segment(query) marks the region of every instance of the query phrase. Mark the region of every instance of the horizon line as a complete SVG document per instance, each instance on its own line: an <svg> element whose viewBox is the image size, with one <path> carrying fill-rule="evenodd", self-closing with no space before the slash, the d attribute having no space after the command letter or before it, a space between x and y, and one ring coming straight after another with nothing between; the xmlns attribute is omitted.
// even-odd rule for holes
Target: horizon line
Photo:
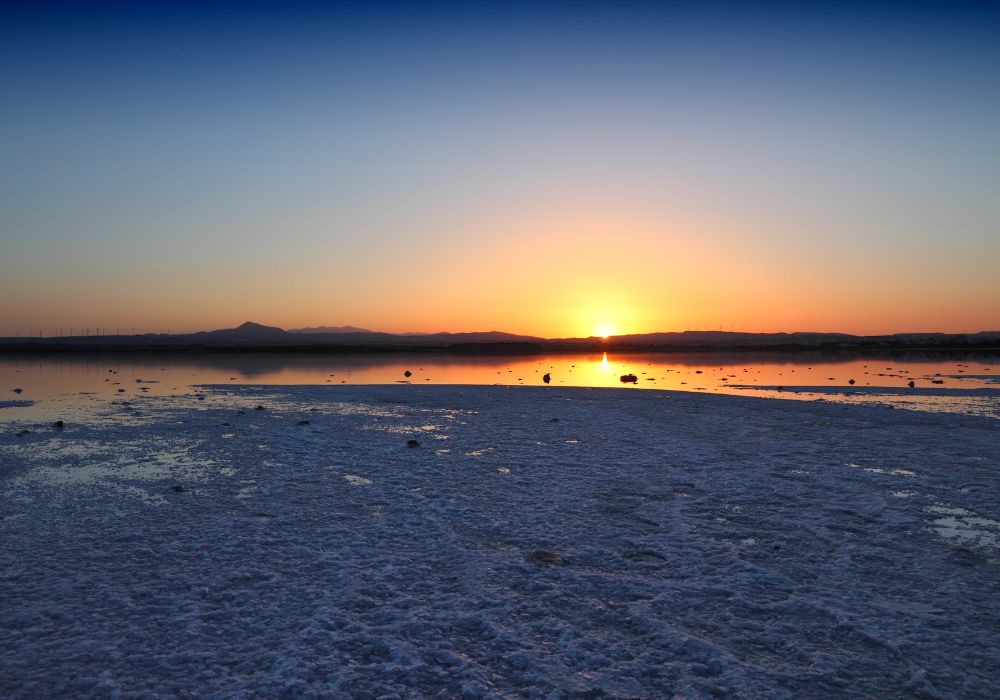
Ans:
<svg viewBox="0 0 1000 700"><path fill-rule="evenodd" d="M572 336L542 336L495 329L485 330L433 331L382 331L347 324L336 326L325 324L292 328L273 326L252 321L245 321L238 325L229 327L188 331L158 330L138 330L134 327L125 328L114 326L115 333L109 332L111 327L77 326L69 327L69 333L63 333L67 328L60 328L57 334L43 335L44 329L35 330L29 327L23 336L18 328L13 335L0 336L3 340L16 339L40 339L155 336L179 336L236 331L247 326L293 334L334 336L343 335L433 336L438 335L480 335L499 334L541 341L610 339L640 336L695 333L711 333L737 335L836 335L863 338L934 335L961 336L1000 333L1000 329L983 329L972 331L907 331L868 333L856 333L832 330L818 331L785 330L775 331L754 331L717 328L690 328L682 330L660 330L626 333L595 334ZM339 330L347 328L357 330Z"/></svg>

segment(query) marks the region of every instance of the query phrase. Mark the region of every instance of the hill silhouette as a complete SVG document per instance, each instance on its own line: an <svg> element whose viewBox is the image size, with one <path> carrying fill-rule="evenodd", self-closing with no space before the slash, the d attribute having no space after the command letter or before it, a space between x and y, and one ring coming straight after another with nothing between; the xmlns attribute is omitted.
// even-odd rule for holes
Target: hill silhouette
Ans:
<svg viewBox="0 0 1000 700"><path fill-rule="evenodd" d="M288 333L305 334L312 334L327 333L331 334L352 333L373 333L374 331L349 325L343 326L325 326L309 327L297 329L289 329Z"/></svg>
<svg viewBox="0 0 1000 700"><path fill-rule="evenodd" d="M601 337L548 339L493 330L461 333L395 334L371 331L350 326L306 328L289 330L248 321L236 327L182 334L102 335L38 338L0 338L0 352L114 351L307 352L402 352L511 353L522 354L552 352L648 352L732 350L768 350L959 349L1000 349L1000 331L965 334L920 333L862 336L840 333L795 332L791 333L742 333L718 331L667 332Z"/></svg>

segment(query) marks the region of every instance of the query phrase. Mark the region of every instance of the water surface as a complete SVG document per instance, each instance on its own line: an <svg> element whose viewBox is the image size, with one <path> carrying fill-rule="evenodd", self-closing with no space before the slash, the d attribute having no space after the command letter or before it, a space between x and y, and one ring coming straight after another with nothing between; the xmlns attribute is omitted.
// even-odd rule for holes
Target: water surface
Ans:
<svg viewBox="0 0 1000 700"><path fill-rule="evenodd" d="M61 413L76 413L100 402L123 402L142 397L197 393L200 385L226 384L301 385L413 384L544 385L547 374L550 386L617 387L627 390L661 389L856 403L879 403L924 410L953 411L1000 417L1000 356L986 353L945 354L916 352L876 354L797 353L603 354L512 356L466 356L427 354L341 355L259 354L149 355L60 355L0 357L0 420L15 418L47 419ZM622 383L621 376L635 374L635 383Z"/></svg>

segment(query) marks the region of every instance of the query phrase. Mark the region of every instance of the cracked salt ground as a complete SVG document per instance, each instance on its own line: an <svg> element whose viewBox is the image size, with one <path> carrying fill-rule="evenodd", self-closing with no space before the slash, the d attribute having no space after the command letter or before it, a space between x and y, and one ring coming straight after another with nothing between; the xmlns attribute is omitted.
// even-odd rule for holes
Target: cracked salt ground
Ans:
<svg viewBox="0 0 1000 700"><path fill-rule="evenodd" d="M982 517L964 508L958 508L938 506L931 506L927 510L932 513L945 516L934 519L932 525L940 537L953 540L960 544L994 548L998 546L998 537L1000 537L1000 521Z"/></svg>
<svg viewBox="0 0 1000 700"><path fill-rule="evenodd" d="M1000 680L997 525L1000 448L996 419L724 396L584 389L394 386L390 387L204 388L205 401L186 396L145 401L142 423L115 424L118 405L65 433L0 440L0 696L17 698L93 696L570 697L989 697ZM441 425L447 420L449 450L408 449L397 429ZM82 463L100 477L60 482L47 472L74 473Z"/></svg>

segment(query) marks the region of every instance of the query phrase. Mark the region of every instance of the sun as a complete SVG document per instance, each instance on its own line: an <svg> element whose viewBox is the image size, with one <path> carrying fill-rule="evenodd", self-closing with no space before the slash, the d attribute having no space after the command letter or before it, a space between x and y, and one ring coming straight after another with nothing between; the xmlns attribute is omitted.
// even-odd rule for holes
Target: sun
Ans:
<svg viewBox="0 0 1000 700"><path fill-rule="evenodd" d="M596 335L606 340L607 339L614 334L614 329L607 325L602 325L596 330Z"/></svg>

